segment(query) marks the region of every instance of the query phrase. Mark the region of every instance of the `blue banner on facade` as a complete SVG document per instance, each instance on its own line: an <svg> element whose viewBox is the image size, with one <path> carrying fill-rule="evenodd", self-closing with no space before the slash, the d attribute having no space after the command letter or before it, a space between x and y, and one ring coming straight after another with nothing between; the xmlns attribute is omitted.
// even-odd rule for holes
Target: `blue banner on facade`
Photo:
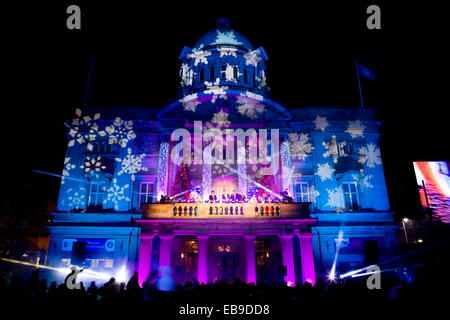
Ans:
<svg viewBox="0 0 450 320"><path fill-rule="evenodd" d="M64 239L62 245L62 251L72 251L73 243L76 242L83 242L87 243L87 246L86 251L91 252L95 252L104 251L111 252L115 250L115 239L89 239L80 238L76 239Z"/></svg>

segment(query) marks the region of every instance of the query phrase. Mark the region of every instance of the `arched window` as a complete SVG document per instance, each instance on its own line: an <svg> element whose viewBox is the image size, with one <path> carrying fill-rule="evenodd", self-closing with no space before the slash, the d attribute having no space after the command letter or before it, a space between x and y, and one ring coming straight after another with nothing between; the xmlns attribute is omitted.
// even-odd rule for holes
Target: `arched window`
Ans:
<svg viewBox="0 0 450 320"><path fill-rule="evenodd" d="M234 66L233 69L233 77L236 81L238 78L238 70L237 66Z"/></svg>
<svg viewBox="0 0 450 320"><path fill-rule="evenodd" d="M248 82L248 73L247 69L244 69L244 81L247 82Z"/></svg>
<svg viewBox="0 0 450 320"><path fill-rule="evenodd" d="M204 80L204 71L203 67L200 71L200 81L203 82Z"/></svg>
<svg viewBox="0 0 450 320"><path fill-rule="evenodd" d="M210 73L209 78L210 80L214 80L215 78L215 69L214 67L210 67Z"/></svg>
<svg viewBox="0 0 450 320"><path fill-rule="evenodd" d="M221 68L221 79L224 80L226 79L226 67L224 64Z"/></svg>

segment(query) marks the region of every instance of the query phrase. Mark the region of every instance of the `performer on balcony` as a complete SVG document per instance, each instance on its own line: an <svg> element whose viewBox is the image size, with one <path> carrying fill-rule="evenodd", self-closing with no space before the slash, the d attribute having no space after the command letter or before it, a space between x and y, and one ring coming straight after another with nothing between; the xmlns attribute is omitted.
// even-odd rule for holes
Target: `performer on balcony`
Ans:
<svg viewBox="0 0 450 320"><path fill-rule="evenodd" d="M209 197L209 202L212 203L217 202L217 196L216 196L214 191L212 191Z"/></svg>
<svg viewBox="0 0 450 320"><path fill-rule="evenodd" d="M230 197L230 202L240 202L241 200L241 194L238 194L236 190L233 190L233 194Z"/></svg>

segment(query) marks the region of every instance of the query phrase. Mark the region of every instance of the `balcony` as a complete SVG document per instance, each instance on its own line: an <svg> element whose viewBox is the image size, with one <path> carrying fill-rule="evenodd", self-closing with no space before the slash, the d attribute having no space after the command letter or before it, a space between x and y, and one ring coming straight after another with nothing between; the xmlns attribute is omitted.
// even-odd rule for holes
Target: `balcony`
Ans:
<svg viewBox="0 0 450 320"><path fill-rule="evenodd" d="M310 219L309 212L310 203L217 203L175 203L171 204L157 203L144 204L143 210L142 219L268 219L266 218L275 219L303 219L301 218Z"/></svg>

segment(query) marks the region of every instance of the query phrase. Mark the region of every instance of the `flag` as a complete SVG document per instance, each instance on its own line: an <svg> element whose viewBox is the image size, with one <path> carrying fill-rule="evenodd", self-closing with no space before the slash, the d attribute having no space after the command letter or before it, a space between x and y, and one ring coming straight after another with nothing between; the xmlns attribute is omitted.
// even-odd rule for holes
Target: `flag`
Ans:
<svg viewBox="0 0 450 320"><path fill-rule="evenodd" d="M357 62L357 64L358 70L361 75L367 79L372 80L376 79L375 78L375 73L371 70L365 67Z"/></svg>

